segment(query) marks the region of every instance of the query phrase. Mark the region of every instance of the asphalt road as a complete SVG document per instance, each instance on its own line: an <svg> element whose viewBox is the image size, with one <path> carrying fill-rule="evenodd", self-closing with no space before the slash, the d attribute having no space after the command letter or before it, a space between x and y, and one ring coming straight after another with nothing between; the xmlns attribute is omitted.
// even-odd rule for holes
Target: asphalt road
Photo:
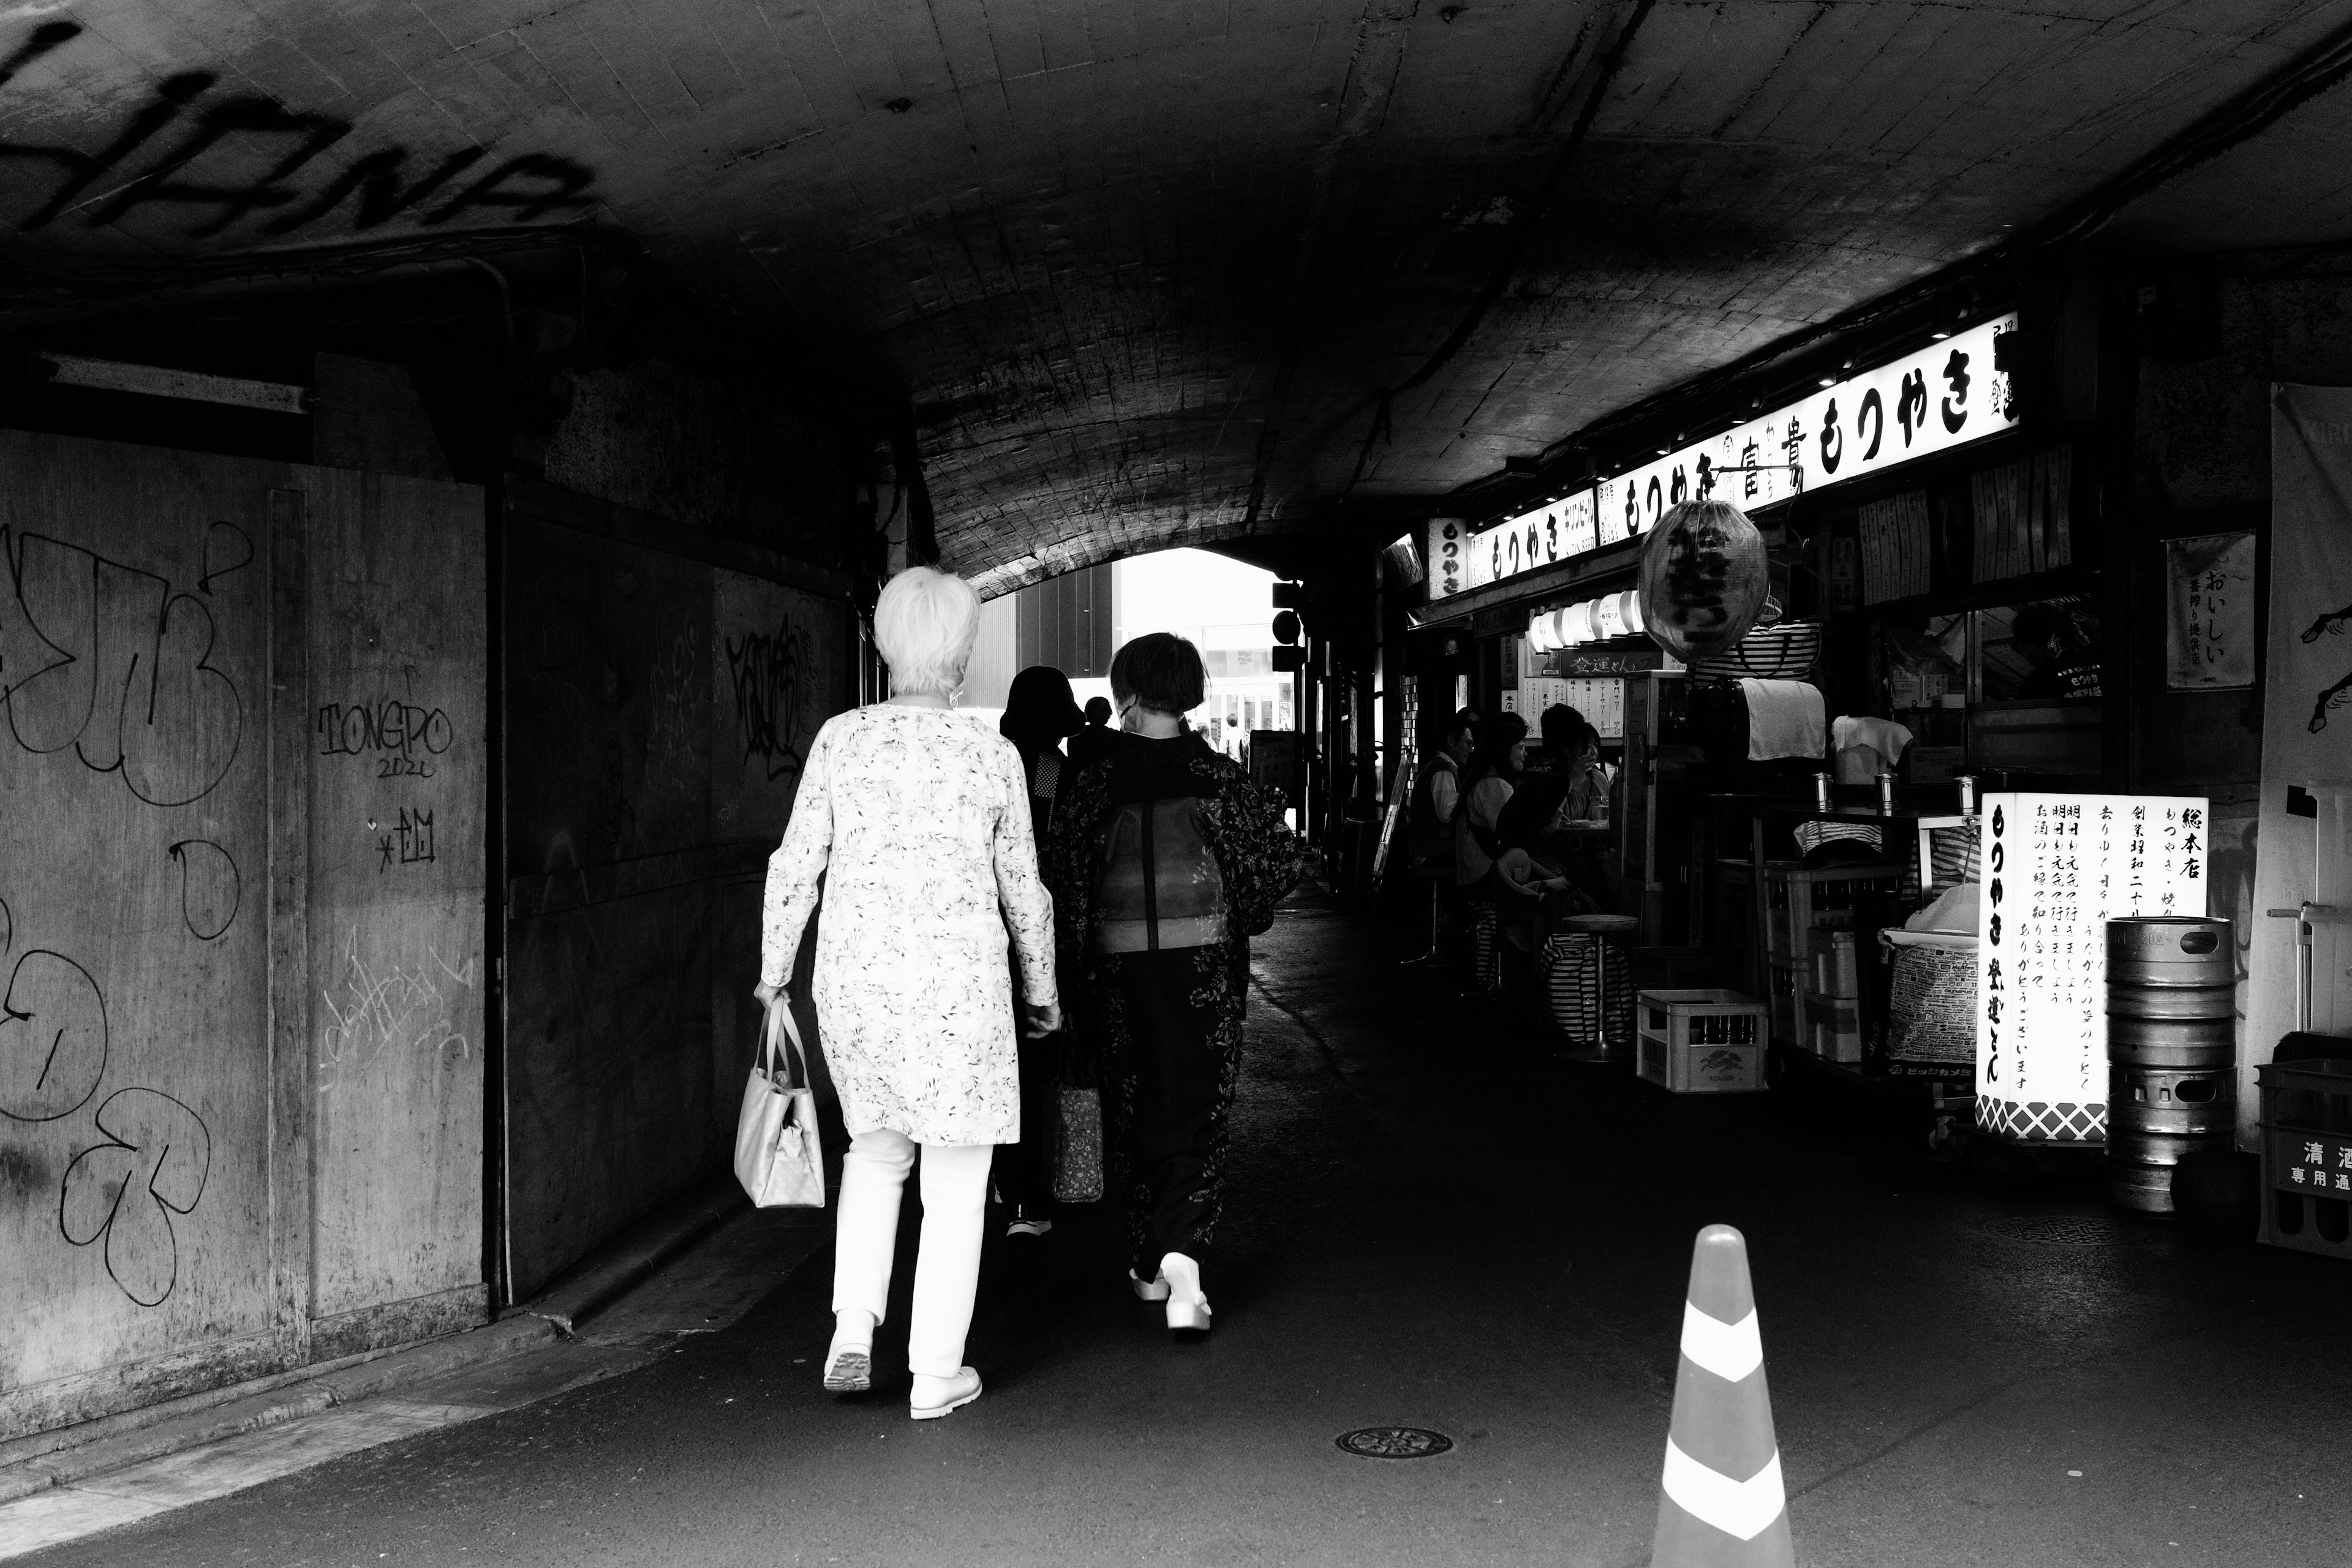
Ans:
<svg viewBox="0 0 2352 1568"><path fill-rule="evenodd" d="M1206 1280L1219 1326L1205 1344L1171 1345L1153 1310L1128 1296L1112 1215L1080 1209L1040 1243L992 1243L970 1354L988 1384L982 1400L942 1422L909 1423L903 1372L849 1399L820 1391L830 1252L822 1248L742 1316L630 1372L526 1407L345 1457L301 1474L25 1560L49 1568L101 1564L840 1564L1643 1563L1654 1522L1691 1239L1701 1224L1725 1220L1748 1234L1800 1562L1815 1564L2326 1564L2352 1556L2352 1353L2343 1331L2352 1269L2105 1213L2095 1184L2019 1187L1929 1165L1921 1141L1833 1100L1684 1099L1554 1059L1533 1030L1467 1011L1423 978L1402 978L1350 919L1315 908L1288 912L1260 946L1226 1236ZM1451 1452L1413 1460L1357 1458L1334 1445L1351 1427L1427 1426L1454 1439ZM877 1351L881 1368L903 1365L905 1268Z"/></svg>

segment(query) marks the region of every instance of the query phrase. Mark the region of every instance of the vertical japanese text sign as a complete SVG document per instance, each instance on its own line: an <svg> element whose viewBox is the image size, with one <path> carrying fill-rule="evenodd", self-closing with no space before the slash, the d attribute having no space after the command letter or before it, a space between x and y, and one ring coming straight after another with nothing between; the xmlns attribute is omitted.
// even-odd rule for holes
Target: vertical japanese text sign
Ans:
<svg viewBox="0 0 2352 1568"><path fill-rule="evenodd" d="M2107 919L2138 915L2204 915L2208 802L2201 797L2004 793L1984 795L1979 821L1983 847L1979 956L1977 1055L1979 1126L2000 1136L2029 1142L2104 1142L2107 1092L2105 929Z"/></svg>

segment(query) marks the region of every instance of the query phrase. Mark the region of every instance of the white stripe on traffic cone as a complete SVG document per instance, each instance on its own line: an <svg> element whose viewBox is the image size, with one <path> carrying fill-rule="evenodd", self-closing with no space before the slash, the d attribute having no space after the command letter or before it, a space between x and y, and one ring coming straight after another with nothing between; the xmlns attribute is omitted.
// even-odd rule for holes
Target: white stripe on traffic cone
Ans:
<svg viewBox="0 0 2352 1568"><path fill-rule="evenodd" d="M1793 1568L1793 1547L1788 1523L1784 1481L1773 1431L1759 1333L1742 1236L1730 1226L1710 1225L1699 1233L1695 1247L1671 1431L1666 1450L1652 1568Z"/></svg>

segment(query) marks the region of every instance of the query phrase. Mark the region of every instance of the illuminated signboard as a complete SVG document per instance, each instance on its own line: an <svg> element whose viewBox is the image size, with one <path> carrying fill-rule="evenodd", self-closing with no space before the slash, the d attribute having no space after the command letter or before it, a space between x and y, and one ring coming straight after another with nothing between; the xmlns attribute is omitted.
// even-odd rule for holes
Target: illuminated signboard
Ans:
<svg viewBox="0 0 2352 1568"><path fill-rule="evenodd" d="M1675 503L1716 496L1751 510L2010 431L2019 425L2011 377L1996 367L1995 340L2017 329L2015 315L1991 320L1885 365L1839 381L1790 405L1691 445L1564 500L1456 538L1463 566L1456 587L1433 577L1433 598L1473 588L1644 532Z"/></svg>

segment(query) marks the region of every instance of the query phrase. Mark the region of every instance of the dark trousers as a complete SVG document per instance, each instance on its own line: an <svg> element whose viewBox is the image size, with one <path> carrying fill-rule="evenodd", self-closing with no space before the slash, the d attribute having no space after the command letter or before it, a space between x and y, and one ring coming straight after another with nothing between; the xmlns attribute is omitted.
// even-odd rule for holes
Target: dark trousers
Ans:
<svg viewBox="0 0 2352 1568"><path fill-rule="evenodd" d="M1199 1259L1207 1252L1218 1215L1226 1127L1238 1063L1240 1009L1225 950L1221 947L1119 954L1107 963L1118 1083L1109 1103L1118 1143L1135 1272L1146 1280L1153 1277L1162 1255L1174 1251Z"/></svg>
<svg viewBox="0 0 2352 1568"><path fill-rule="evenodd" d="M1059 1112L1060 1061L1065 1041L1059 1034L1041 1039L1020 1038L1018 1047L1022 1140L996 1146L992 1162L992 1181L1003 1202L1035 1212L1050 1205L1052 1199L1052 1167Z"/></svg>

